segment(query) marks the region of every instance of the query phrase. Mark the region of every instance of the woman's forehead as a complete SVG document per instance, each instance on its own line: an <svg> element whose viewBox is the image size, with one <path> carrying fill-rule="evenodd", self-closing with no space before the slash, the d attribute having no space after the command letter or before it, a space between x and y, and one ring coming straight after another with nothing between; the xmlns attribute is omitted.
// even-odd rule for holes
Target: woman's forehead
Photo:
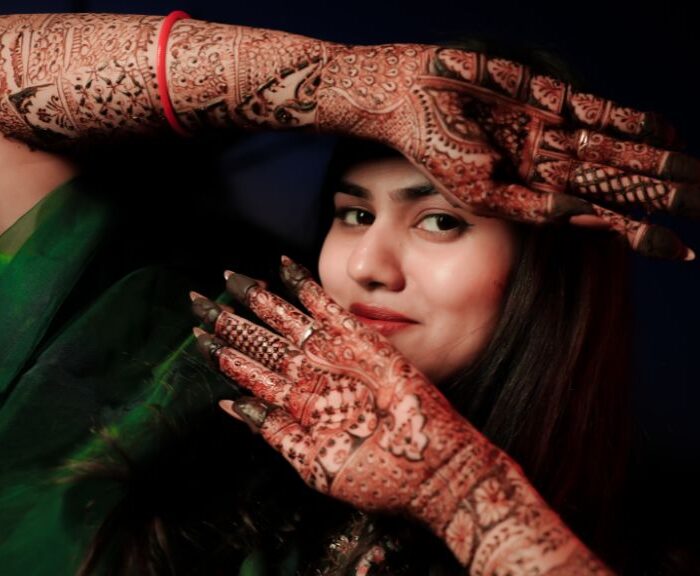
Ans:
<svg viewBox="0 0 700 576"><path fill-rule="evenodd" d="M400 202L405 202L439 194L432 181L416 167L403 157L394 157L369 160L365 160L352 165L343 172L335 186L334 192L341 192L364 199L372 199L380 195L389 195L391 199Z"/></svg>
<svg viewBox="0 0 700 576"><path fill-rule="evenodd" d="M386 197L397 203L419 202L429 197L431 204L442 204L446 207L457 209L473 218L491 220L495 218L484 215L478 215L470 208L444 196L430 179L416 167L403 157L393 157L363 160L348 167L340 176L333 189L334 194L343 194L370 201Z"/></svg>

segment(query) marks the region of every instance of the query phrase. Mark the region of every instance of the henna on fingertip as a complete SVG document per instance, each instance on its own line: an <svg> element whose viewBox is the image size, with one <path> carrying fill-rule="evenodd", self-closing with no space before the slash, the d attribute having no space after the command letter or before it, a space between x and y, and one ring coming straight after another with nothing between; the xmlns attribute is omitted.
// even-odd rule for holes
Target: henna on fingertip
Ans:
<svg viewBox="0 0 700 576"><path fill-rule="evenodd" d="M294 293L297 294L304 282L311 279L311 273L303 266L297 263L288 257L284 255L281 258L280 276L282 280L287 288Z"/></svg>
<svg viewBox="0 0 700 576"><path fill-rule="evenodd" d="M657 225L649 225L642 237L637 248L641 254L654 258L689 261L694 259L695 255L693 251L685 245L675 233L668 229Z"/></svg>
<svg viewBox="0 0 700 576"><path fill-rule="evenodd" d="M682 153L676 152L672 152L668 157L665 163L661 176L672 180L676 180L688 182L696 182L700 181L700 161L692 157Z"/></svg>
<svg viewBox="0 0 700 576"><path fill-rule="evenodd" d="M648 141L656 145L668 147L683 147L684 143L681 139L678 131L662 114L655 112L648 111L643 113L643 117L639 124L639 128L638 137Z"/></svg>
<svg viewBox="0 0 700 576"><path fill-rule="evenodd" d="M197 292L191 291L190 296L192 303L191 309L194 314L204 324L208 326L214 326L217 320L222 312L222 308L216 303L210 300Z"/></svg>
<svg viewBox="0 0 700 576"><path fill-rule="evenodd" d="M293 292L316 320L318 322L325 323L329 322L337 326L348 318L352 319L353 315L343 309L332 299L312 276L308 269L292 260L286 256L282 256L280 274L283 281L289 290ZM314 324L309 327L316 330L318 325ZM304 333L303 340L307 339L309 333Z"/></svg>
<svg viewBox="0 0 700 576"><path fill-rule="evenodd" d="M223 274L226 280L226 290L236 298L240 302L248 306L250 292L253 287L260 286L257 280L242 274L239 274L231 271L227 271Z"/></svg>
<svg viewBox="0 0 700 576"><path fill-rule="evenodd" d="M235 419L246 424L250 431L254 434L259 434L260 432L257 427L253 426L242 417L233 409L234 400L220 400L218 403L219 406L226 414Z"/></svg>

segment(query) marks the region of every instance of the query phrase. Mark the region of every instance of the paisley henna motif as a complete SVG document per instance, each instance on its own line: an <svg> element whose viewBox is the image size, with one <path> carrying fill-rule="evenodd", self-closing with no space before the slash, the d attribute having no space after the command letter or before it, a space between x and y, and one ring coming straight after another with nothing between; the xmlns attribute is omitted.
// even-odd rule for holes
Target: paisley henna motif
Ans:
<svg viewBox="0 0 700 576"><path fill-rule="evenodd" d="M672 133L657 117L572 88L553 77L535 75L523 64L472 52L414 44L344 46L286 33L190 20L179 20L171 30L166 61L169 93L180 122L191 131L237 127L279 129L306 128L372 139L395 147L426 173L449 198L484 214L535 223L572 218L571 223L606 225L628 240L630 227L647 234L648 227L622 214L589 204L602 198L575 184L583 162L619 169L620 192L604 197L616 207L640 206L695 217L700 213L699 163L649 144L668 141ZM0 128L9 134L49 146L66 146L73 140L166 130L155 78L155 41L162 19L149 16L58 14L0 17ZM693 254L675 237L673 252L654 251L648 255L690 259ZM681 202L672 198L678 180L688 181ZM663 179L661 186L640 184L640 175ZM643 238L631 245L642 252L654 242ZM562 201L555 196L579 195L584 202ZM519 179L518 202L513 202L513 179Z"/></svg>
<svg viewBox="0 0 700 576"><path fill-rule="evenodd" d="M192 294L194 312L215 331L213 336L198 330L198 346L221 370L250 391L255 396L221 404L223 408L257 428L265 439L291 463L310 487L366 510L402 512L420 519L444 539L459 561L474 574L499 573L511 568L539 575L572 569L584 574L610 574L564 525L527 482L519 466L491 444L452 408L444 396L381 335L370 329L332 301L306 270L285 258L281 277L311 314L306 315L242 274L230 275L226 287L281 335L254 325L197 294ZM302 338L302 327L314 326L310 336Z"/></svg>

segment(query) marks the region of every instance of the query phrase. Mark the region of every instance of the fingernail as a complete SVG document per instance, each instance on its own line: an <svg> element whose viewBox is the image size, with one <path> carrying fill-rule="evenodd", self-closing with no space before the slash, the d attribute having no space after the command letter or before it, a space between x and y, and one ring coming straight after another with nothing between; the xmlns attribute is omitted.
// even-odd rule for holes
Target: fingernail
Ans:
<svg viewBox="0 0 700 576"><path fill-rule="evenodd" d="M687 249L678 236L668 229L654 225L650 225L640 242L638 249L641 253L651 257L676 260L685 258L687 254Z"/></svg>
<svg viewBox="0 0 700 576"><path fill-rule="evenodd" d="M281 277L286 286L291 290L296 292L300 288L302 283L309 278L311 275L307 269L286 256L282 256L281 259L282 266L280 272Z"/></svg>
<svg viewBox="0 0 700 576"><path fill-rule="evenodd" d="M268 285L267 281L260 279L256 278L254 280L262 287L267 290ZM228 270L227 269L224 273L224 277L227 281L230 276L235 274L235 272Z"/></svg>
<svg viewBox="0 0 700 576"><path fill-rule="evenodd" d="M686 255L684 259L686 261L690 261L694 260L696 256L694 251L690 248L686 246Z"/></svg>
<svg viewBox="0 0 700 576"><path fill-rule="evenodd" d="M259 434L259 430L258 427L248 421L237 413L234 408L235 403L230 400L221 400L219 403L220 408L226 412L230 416L237 420L246 424L246 425L253 434Z"/></svg>
<svg viewBox="0 0 700 576"><path fill-rule="evenodd" d="M219 407L232 417L242 422L246 421L239 415L235 411L233 408L234 402L231 400L220 400L218 403Z"/></svg>
<svg viewBox="0 0 700 576"><path fill-rule="evenodd" d="M261 428L266 418L269 411L269 405L258 398L254 397L249 397L240 399L232 403L232 409L250 425L258 429Z"/></svg>
<svg viewBox="0 0 700 576"><path fill-rule="evenodd" d="M226 288L236 299L245 304L247 303L247 293L253 286L257 286L258 284L254 279L242 274L230 273L226 280Z"/></svg>
<svg viewBox="0 0 700 576"><path fill-rule="evenodd" d="M194 292L190 292L190 296L193 300L191 308L193 313L205 324L214 325L222 311L220 307L214 302Z"/></svg>
<svg viewBox="0 0 700 576"><path fill-rule="evenodd" d="M195 291L190 291L189 294L191 301L194 301L198 299L206 299L206 297Z"/></svg>

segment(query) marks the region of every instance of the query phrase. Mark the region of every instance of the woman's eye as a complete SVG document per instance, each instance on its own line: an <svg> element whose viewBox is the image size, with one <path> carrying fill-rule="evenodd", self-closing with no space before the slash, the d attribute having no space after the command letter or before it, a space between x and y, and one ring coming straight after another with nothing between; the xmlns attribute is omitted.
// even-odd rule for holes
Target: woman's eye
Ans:
<svg viewBox="0 0 700 576"><path fill-rule="evenodd" d="M432 232L446 232L457 229L462 229L468 226L466 222L448 214L430 214L421 219L417 226L420 229Z"/></svg>
<svg viewBox="0 0 700 576"><path fill-rule="evenodd" d="M341 208L336 211L336 218L340 219L344 223L351 226L364 226L371 225L374 220L374 215L367 211L357 208Z"/></svg>

